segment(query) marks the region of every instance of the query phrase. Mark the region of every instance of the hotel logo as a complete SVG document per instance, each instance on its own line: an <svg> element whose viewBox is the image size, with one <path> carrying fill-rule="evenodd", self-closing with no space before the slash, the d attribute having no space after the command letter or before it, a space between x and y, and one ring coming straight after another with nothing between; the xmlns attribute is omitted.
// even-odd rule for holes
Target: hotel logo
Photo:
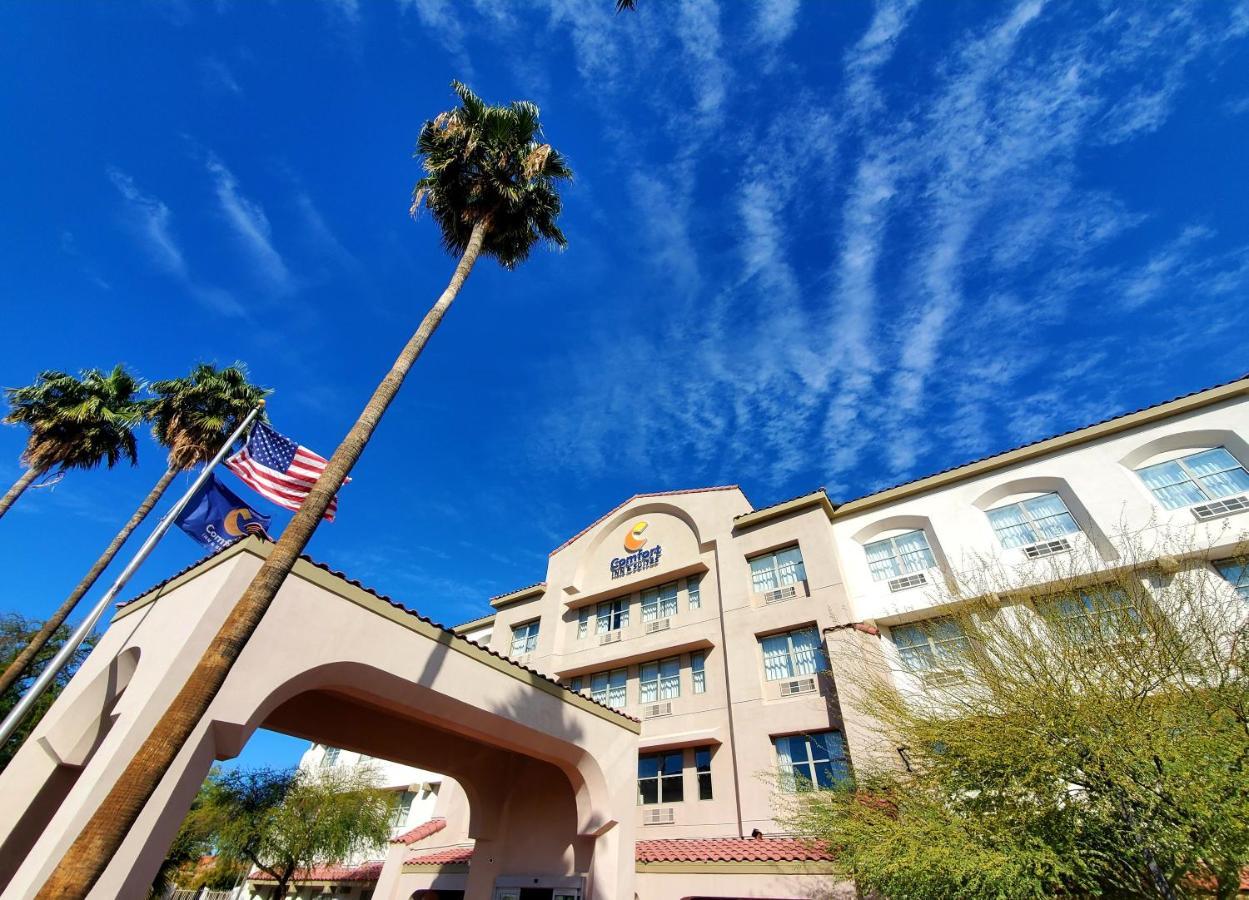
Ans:
<svg viewBox="0 0 1249 900"><path fill-rule="evenodd" d="M638 520L626 532L622 543L628 555L624 557L612 558L610 566L612 578L620 578L658 565L662 552L661 546L655 545L647 550L646 546L648 539L645 534L649 524L645 521Z"/></svg>

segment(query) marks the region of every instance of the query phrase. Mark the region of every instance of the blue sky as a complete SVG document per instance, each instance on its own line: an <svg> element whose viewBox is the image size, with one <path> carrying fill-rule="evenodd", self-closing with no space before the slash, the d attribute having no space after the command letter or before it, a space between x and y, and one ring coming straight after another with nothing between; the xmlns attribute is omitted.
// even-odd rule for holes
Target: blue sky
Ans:
<svg viewBox="0 0 1249 900"><path fill-rule="evenodd" d="M40 370L126 364L147 380L183 373L196 361L248 363L255 379L275 389L270 412L278 429L328 455L451 271L432 222L407 216L418 165L410 156L421 121L452 105L448 82L459 77L492 102L528 97L541 105L548 139L569 157L578 179L566 192L566 252L541 252L515 273L482 263L384 421L311 553L448 624L480 615L489 596L542 579L549 550L633 492L739 482L757 506L824 485L839 500L1243 374L1249 267L1249 188L1243 157L1249 130L1249 5L1238 3L849 2L640 0L638 13L613 16L611 0L402 0L256 3L188 2L7 4L0 33L0 117L10 137L0 145L0 295L9 311L0 385L24 385ZM0 607L43 616L59 602L160 473L163 457L145 437L138 469L70 474L57 488L29 492L0 525L8 594ZM141 588L196 558L198 547L174 533L134 581ZM0 481L16 478L23 434L0 429ZM274 739L248 754L289 759L292 745Z"/></svg>

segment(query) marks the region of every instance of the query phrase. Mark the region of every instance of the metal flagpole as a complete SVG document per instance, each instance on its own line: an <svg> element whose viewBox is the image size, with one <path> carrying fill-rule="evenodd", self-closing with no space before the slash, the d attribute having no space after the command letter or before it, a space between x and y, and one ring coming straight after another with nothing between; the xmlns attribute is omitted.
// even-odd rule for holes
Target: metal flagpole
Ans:
<svg viewBox="0 0 1249 900"><path fill-rule="evenodd" d="M265 404L262 399L258 406L247 415L211 461L202 470L190 488L162 519L109 589L43 671L35 682L0 724L0 746L4 745L14 733L37 700L91 632L117 595L151 552L167 530L247 428L255 419Z"/></svg>

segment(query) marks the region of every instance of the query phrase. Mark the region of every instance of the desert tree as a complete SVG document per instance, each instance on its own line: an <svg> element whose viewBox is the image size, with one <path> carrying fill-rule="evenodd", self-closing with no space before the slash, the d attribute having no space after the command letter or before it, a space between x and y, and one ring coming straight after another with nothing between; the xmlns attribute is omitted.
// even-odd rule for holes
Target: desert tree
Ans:
<svg viewBox="0 0 1249 900"><path fill-rule="evenodd" d="M851 683L876 721L880 753L856 762L856 781L840 790L799 792L785 797L785 816L794 829L832 847L843 874L885 898L1098 896L1117 897L1236 896L1249 855L1249 595L1244 536L1152 528L1120 533L1096 546L1017 566L986 558L968 562L929 598L936 614L921 621L895 624L882 648L891 665L883 671L850 650L831 659L836 679Z"/></svg>

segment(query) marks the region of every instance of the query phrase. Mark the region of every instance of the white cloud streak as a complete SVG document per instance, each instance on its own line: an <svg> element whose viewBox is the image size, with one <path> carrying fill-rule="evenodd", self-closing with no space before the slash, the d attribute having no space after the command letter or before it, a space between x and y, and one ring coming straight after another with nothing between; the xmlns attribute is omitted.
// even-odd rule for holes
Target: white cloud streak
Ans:
<svg viewBox="0 0 1249 900"><path fill-rule="evenodd" d="M286 293L294 289L294 279L282 257L273 245L270 223L262 207L241 193L237 180L231 171L216 157L210 154L206 162L207 169L213 179L215 192L222 212L241 245L252 259L259 273L277 292Z"/></svg>

